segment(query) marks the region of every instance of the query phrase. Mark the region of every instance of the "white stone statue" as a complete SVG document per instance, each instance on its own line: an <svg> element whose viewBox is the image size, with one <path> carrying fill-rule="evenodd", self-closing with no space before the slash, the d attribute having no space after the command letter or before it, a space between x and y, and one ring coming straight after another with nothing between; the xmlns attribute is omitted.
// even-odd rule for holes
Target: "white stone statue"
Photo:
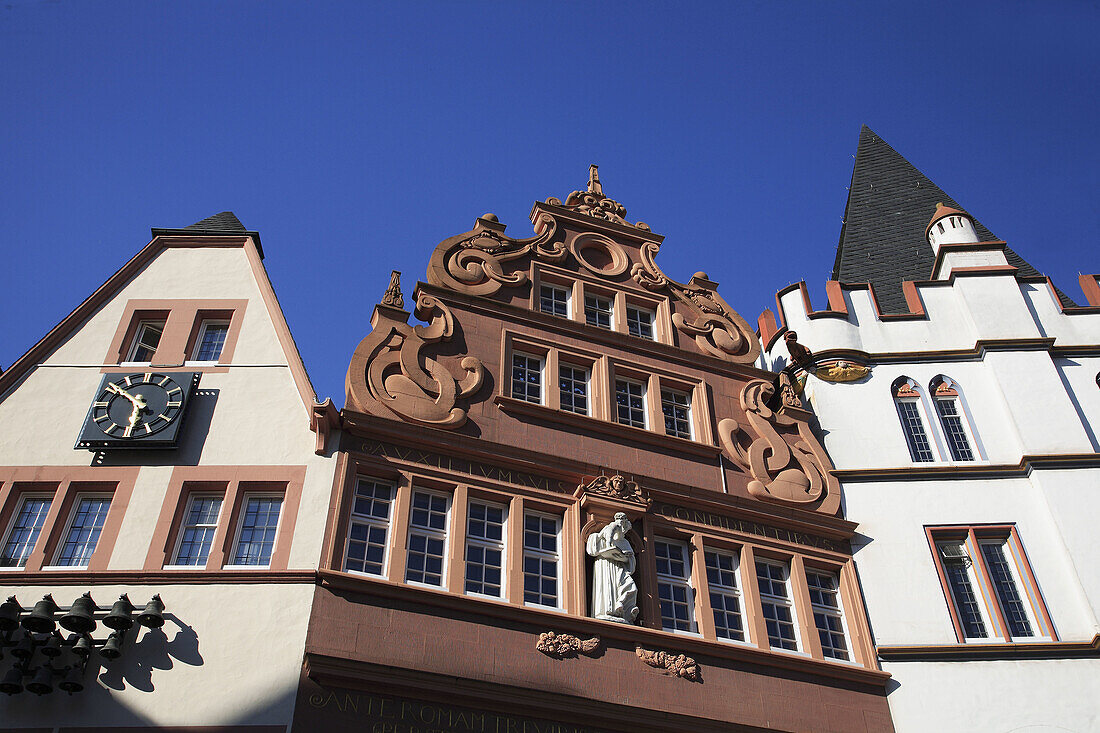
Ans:
<svg viewBox="0 0 1100 733"><path fill-rule="evenodd" d="M632 625L640 612L636 604L638 589L632 575L636 567L635 554L625 535L632 527L625 514L620 512L615 514L612 522L587 538L585 551L594 558L592 596L592 614L597 618Z"/></svg>

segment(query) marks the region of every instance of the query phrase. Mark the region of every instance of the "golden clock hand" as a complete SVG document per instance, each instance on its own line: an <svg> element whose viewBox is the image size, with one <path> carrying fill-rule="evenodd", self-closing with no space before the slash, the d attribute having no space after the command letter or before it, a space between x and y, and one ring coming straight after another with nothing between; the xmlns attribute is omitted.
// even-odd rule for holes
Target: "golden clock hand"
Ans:
<svg viewBox="0 0 1100 733"><path fill-rule="evenodd" d="M108 391L114 392L114 393L124 397L136 405L138 404L140 398L136 398L112 383L108 383L107 387Z"/></svg>

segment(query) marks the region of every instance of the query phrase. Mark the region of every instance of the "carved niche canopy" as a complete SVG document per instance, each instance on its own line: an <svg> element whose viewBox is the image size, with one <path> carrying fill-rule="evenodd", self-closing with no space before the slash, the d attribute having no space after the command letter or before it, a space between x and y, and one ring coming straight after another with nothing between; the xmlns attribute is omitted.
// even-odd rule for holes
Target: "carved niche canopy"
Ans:
<svg viewBox="0 0 1100 733"><path fill-rule="evenodd" d="M740 404L745 411L746 425L732 418L725 418L718 423L719 436L725 450L752 478L748 485L749 492L760 499L813 510L835 516L840 506L839 482L832 474L833 467L823 447L811 431L808 422L809 415L789 406L774 411L767 403L774 397L775 387L766 380L750 380L741 391Z"/></svg>
<svg viewBox="0 0 1100 733"><path fill-rule="evenodd" d="M429 325L410 326L407 322L409 314L401 309L383 304L376 308L371 332L356 346L346 378L347 408L379 415L384 409L409 422L448 429L460 427L467 420L467 410L457 405L458 400L472 395L482 386L485 374L483 363L475 357L465 355L458 364L465 374L457 378L432 352L434 345L451 341L455 331L456 322L450 309L438 299L421 292L416 299L415 315ZM400 299L399 289L391 296L391 290L398 288L394 277L386 299L394 303Z"/></svg>
<svg viewBox="0 0 1100 733"><path fill-rule="evenodd" d="M672 320L677 330L694 341L704 353L734 363L752 364L760 354L760 344L753 328L717 294L717 285L700 271L685 284L669 278L654 261L662 238L652 234L643 222L631 225L625 219L626 210L622 205L604 195L595 166L591 166L588 190L572 192L564 204L553 196L543 204L536 204L532 219L537 236L527 239L513 239L503 234L505 228L492 214L479 218L473 230L442 241L433 252L426 275L430 284L471 295L490 297L505 287L514 288L528 283L531 260L562 265L572 256L577 266L603 278L616 278L627 272L638 285L653 292L668 294L674 302ZM639 248L633 260L619 243L596 232L559 233L558 216L576 212L591 220L594 228L631 241ZM609 259L612 264L601 269L585 257L586 248L603 249L601 259ZM604 225L608 223L632 229L632 233ZM575 228L578 219L569 219Z"/></svg>

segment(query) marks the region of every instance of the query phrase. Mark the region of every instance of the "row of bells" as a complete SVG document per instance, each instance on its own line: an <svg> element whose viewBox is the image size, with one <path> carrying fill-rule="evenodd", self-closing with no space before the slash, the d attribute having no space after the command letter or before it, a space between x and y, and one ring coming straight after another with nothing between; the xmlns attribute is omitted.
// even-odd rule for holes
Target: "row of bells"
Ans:
<svg viewBox="0 0 1100 733"><path fill-rule="evenodd" d="M57 605L51 594L47 594L35 604L30 613L20 619L25 609L18 602L15 596L11 596L0 605L0 632L12 632L21 626L31 633L50 633L54 631L58 622L65 629L78 634L88 634L96 629L95 613L101 610L91 597L90 592L86 592L74 601L69 610L55 623L54 616L63 609ZM134 625L133 613L136 609L124 592L112 606L110 611L102 620L103 625L116 631L126 631ZM144 610L137 618L137 623L148 628L159 628L164 625L163 612L165 607L158 593L146 605Z"/></svg>
<svg viewBox="0 0 1100 733"><path fill-rule="evenodd" d="M84 689L84 665L73 665L57 668L46 664L34 670L30 670L24 665L17 665L11 668L0 681L0 692L9 695L17 694L25 689L33 694L42 695L51 693L54 688L53 681L55 677L63 677L57 686L71 695ZM28 676L33 677L24 687L23 680Z"/></svg>

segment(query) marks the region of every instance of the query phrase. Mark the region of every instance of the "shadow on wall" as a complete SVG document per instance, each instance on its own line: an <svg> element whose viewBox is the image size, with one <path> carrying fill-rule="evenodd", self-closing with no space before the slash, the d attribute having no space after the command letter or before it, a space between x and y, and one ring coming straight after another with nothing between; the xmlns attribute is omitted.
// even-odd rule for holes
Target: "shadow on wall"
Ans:
<svg viewBox="0 0 1100 733"><path fill-rule="evenodd" d="M193 466L198 465L210 428L220 390L199 388L195 391L188 405L180 440L177 448L110 451L99 451L94 453L92 461L93 466L131 466L135 465L176 466Z"/></svg>
<svg viewBox="0 0 1100 733"><path fill-rule="evenodd" d="M192 666L203 666L203 659L199 651L199 640L193 628L184 623L173 614L164 614L165 625L158 629L148 629L119 660L104 668L98 676L99 681L108 689L121 690L131 687L144 692L154 692L153 670L171 670L176 662Z"/></svg>

